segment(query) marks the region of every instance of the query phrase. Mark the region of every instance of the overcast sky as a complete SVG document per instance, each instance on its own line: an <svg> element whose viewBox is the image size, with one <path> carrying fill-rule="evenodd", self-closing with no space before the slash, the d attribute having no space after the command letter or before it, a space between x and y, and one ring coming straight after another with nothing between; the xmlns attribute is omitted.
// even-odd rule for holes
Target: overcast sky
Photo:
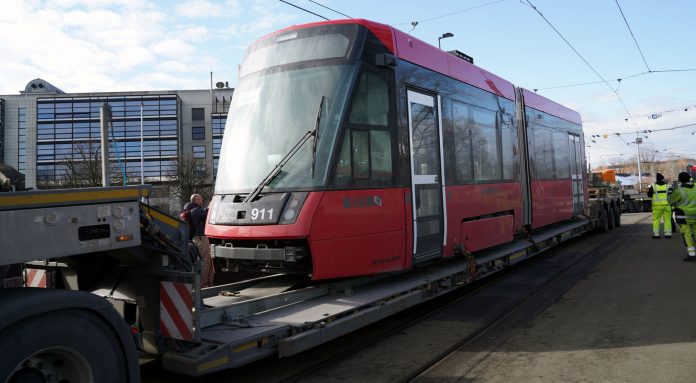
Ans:
<svg viewBox="0 0 696 383"><path fill-rule="evenodd" d="M443 50L457 49L474 57L476 64L516 84L538 92L582 113L592 165L635 155L635 131L654 131L640 134L646 148L663 154L696 156L696 70L696 31L696 2L689 0L665 0L658 2L631 0L460 0L456 1L286 0L330 19L346 18L320 4L355 18L364 18L394 26L432 44L446 31L455 36L441 41ZM120 91L178 89L208 89L212 70L215 81L227 81L234 86L245 47L258 38L285 26L323 20L316 16L276 0L181 1L112 0L71 0L37 1L2 0L0 22L0 94L16 94L37 76L68 92Z"/></svg>

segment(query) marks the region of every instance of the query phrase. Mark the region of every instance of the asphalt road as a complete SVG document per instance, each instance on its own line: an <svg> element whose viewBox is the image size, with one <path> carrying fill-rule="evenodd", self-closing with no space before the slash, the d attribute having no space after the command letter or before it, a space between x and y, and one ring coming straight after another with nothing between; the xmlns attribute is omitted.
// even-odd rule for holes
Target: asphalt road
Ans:
<svg viewBox="0 0 696 383"><path fill-rule="evenodd" d="M530 321L517 326L505 323L457 350L418 378L419 382L696 382L696 264L682 262L685 251L681 236L677 235L670 240L652 240L649 213L624 215L624 222L635 226L618 242L601 251L609 252L584 278Z"/></svg>

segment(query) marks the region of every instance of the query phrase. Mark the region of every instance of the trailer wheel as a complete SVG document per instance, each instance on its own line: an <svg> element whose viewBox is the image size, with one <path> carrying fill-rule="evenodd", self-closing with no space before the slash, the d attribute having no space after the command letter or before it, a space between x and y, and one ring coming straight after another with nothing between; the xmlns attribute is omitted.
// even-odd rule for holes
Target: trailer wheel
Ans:
<svg viewBox="0 0 696 383"><path fill-rule="evenodd" d="M605 233L609 230L607 213L605 209L601 208L599 212L597 231L601 233Z"/></svg>
<svg viewBox="0 0 696 383"><path fill-rule="evenodd" d="M0 376L8 377L7 382L37 381L42 382L127 382L125 358L123 352L113 332L105 322L87 311L74 309L52 312L25 320L10 326L0 332L0 350L5 350L0 361Z"/></svg>
<svg viewBox="0 0 696 383"><path fill-rule="evenodd" d="M609 205L606 212L608 224L608 229L610 230L615 228L615 217L614 208L610 206Z"/></svg>
<svg viewBox="0 0 696 383"><path fill-rule="evenodd" d="M614 214L614 221L615 227L620 227L621 225L621 210L619 209L615 209Z"/></svg>

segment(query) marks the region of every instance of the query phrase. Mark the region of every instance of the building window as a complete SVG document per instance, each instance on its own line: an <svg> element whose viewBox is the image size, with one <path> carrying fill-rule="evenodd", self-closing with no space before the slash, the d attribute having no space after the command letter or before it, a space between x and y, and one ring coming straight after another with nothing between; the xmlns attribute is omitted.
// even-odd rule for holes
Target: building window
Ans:
<svg viewBox="0 0 696 383"><path fill-rule="evenodd" d="M193 158L206 158L206 147L204 146L194 146L192 147L193 151Z"/></svg>
<svg viewBox="0 0 696 383"><path fill-rule="evenodd" d="M194 176L196 177L203 178L207 177L207 169L206 165L195 165L193 171Z"/></svg>
<svg viewBox="0 0 696 383"><path fill-rule="evenodd" d="M149 95L128 96L118 95L75 98L59 97L37 98L37 126L36 130L37 180L40 187L64 186L69 175L66 169L66 160L69 159L73 162L84 162L86 155L80 148L91 147L98 149L100 140L99 115L100 107L107 102L112 108L112 128L120 158L127 172L129 181L133 179L140 181L141 161L144 160L143 171L146 182L164 182L169 180L172 169L172 161L179 155L178 132L179 101L176 95ZM116 161L115 153L109 144L112 161ZM142 127L140 118L141 104L143 112ZM143 141L141 149L141 136Z"/></svg>
<svg viewBox="0 0 696 383"><path fill-rule="evenodd" d="M205 121L204 108L192 108L192 121Z"/></svg>
<svg viewBox="0 0 696 383"><path fill-rule="evenodd" d="M213 167L213 177L215 177L217 173L218 160L220 156L221 145L224 133L226 123L227 115L225 114L212 114L212 141Z"/></svg>
<svg viewBox="0 0 696 383"><path fill-rule="evenodd" d="M192 139L195 140L204 140L205 138L205 127L203 126L196 126L192 127Z"/></svg>
<svg viewBox="0 0 696 383"><path fill-rule="evenodd" d="M26 171L26 108L19 108L18 111L18 171L25 173Z"/></svg>

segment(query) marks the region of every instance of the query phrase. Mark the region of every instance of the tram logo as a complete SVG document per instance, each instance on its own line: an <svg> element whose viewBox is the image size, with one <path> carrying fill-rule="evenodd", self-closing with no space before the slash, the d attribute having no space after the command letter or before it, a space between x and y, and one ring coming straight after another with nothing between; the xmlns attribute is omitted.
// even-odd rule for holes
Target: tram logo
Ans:
<svg viewBox="0 0 696 383"><path fill-rule="evenodd" d="M371 196L345 197L344 196L343 203L344 208L359 208L378 207L382 207L382 200L381 196L377 195L373 195Z"/></svg>

